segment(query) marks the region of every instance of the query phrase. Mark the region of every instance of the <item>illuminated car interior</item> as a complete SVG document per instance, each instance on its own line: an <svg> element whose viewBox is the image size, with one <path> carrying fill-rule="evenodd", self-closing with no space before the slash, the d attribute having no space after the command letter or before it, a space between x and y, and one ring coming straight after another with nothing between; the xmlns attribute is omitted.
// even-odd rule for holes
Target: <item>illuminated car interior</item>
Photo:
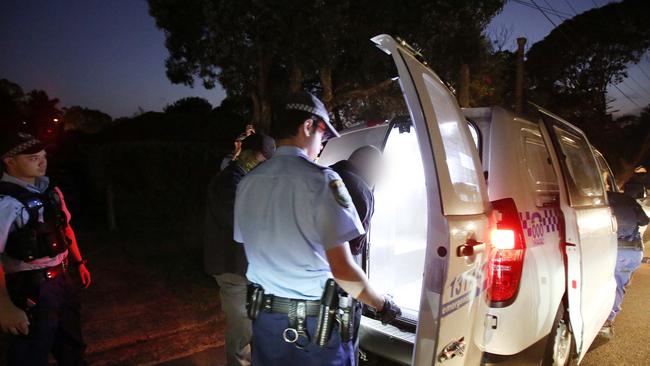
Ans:
<svg viewBox="0 0 650 366"><path fill-rule="evenodd" d="M375 213L373 217L371 232L371 243L368 255L368 273L371 284L381 293L391 294L402 309L404 319L416 322L419 307L426 245L427 223L427 200L423 166L415 132L409 125L395 125L390 132L384 149L385 167L383 179L380 179L375 188Z"/></svg>

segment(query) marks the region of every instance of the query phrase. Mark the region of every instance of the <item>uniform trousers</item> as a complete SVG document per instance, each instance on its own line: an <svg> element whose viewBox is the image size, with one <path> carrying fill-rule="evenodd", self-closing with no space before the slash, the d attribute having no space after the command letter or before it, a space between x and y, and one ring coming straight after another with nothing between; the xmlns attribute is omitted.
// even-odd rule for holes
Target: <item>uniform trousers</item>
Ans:
<svg viewBox="0 0 650 366"><path fill-rule="evenodd" d="M288 314L261 312L253 322L253 335L252 362L253 366L283 366L290 365L313 366L356 366L356 358L353 341L341 342L338 326L334 327L330 340L325 347L318 347L313 340L316 333L317 317L306 317L307 332L311 338L311 342L303 349L299 349L293 344L285 342L283 338L283 332L288 326Z"/></svg>
<svg viewBox="0 0 650 366"><path fill-rule="evenodd" d="M81 285L76 270L73 275L69 272L61 274L53 279L35 281L34 276L26 276L20 273L6 275L7 289L14 305L22 309L26 309L26 298L30 299L33 306L27 312L30 323L28 335L10 336L7 364L11 366L47 366L50 352L61 366L75 366L87 364L84 358L85 344L82 337L80 311L81 304L80 297Z"/></svg>
<svg viewBox="0 0 650 366"><path fill-rule="evenodd" d="M246 299L248 282L244 276L232 273L225 273L213 276L219 285L222 311L224 311L226 318L226 329L225 333L226 343L226 357L228 366L241 366L250 365L251 355L251 348L250 344L252 335L252 329L251 320L248 318L246 308Z"/></svg>
<svg viewBox="0 0 650 366"><path fill-rule="evenodd" d="M643 257L643 251L636 248L619 248L617 252L617 262L615 272L615 277L617 285L614 306L608 318L609 321L613 321L617 315L621 310L621 305L625 292L625 288L630 280L633 272L640 267Z"/></svg>

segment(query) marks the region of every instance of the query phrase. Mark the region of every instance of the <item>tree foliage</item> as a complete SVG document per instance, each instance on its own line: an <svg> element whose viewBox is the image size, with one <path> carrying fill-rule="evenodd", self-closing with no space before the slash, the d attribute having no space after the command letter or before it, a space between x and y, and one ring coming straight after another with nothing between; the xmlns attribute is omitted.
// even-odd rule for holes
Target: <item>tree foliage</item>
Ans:
<svg viewBox="0 0 650 366"><path fill-rule="evenodd" d="M212 106L210 102L203 98L197 97L188 97L177 100L173 103L168 105L164 107L164 113L178 114L195 115L204 116L209 114L212 110Z"/></svg>
<svg viewBox="0 0 650 366"><path fill-rule="evenodd" d="M91 134L99 132L102 129L110 125L112 121L111 116L98 110L94 110L78 106L71 106L73 107L64 108L64 113L63 117L64 127L65 131L78 131Z"/></svg>
<svg viewBox="0 0 650 366"><path fill-rule="evenodd" d="M527 55L526 69L530 77L532 96L536 101L552 108L589 131L600 129L611 120L608 108L607 89L609 85L620 83L627 75L627 69L630 64L638 63L641 57L650 46L650 11L646 0L625 0L617 3L611 3L600 8L594 8L562 23L549 34L546 38L532 46Z"/></svg>
<svg viewBox="0 0 650 366"><path fill-rule="evenodd" d="M189 2L178 0L149 0L150 13L166 36L166 46L170 54L166 61L167 75L172 82L193 85L196 78L209 88L220 82L230 96L247 96L252 100L253 121L264 127L270 120L272 103L283 98L288 92L304 88L318 92L331 110L352 100L366 98L391 87L390 77L394 75L388 58L382 57L368 39L377 34L386 33L402 37L422 50L434 68L447 80L455 78L460 62L474 65L482 62L490 47L482 32L489 21L503 6L504 0L414 0L405 5L403 1L334 0L287 0L272 2L257 0L230 1L226 0L200 0Z"/></svg>
<svg viewBox="0 0 650 366"><path fill-rule="evenodd" d="M543 40L533 45L527 55L526 67L530 83L530 99L549 108L580 127L585 131L593 144L605 153L620 182L624 182L631 176L636 165L650 157L650 152L646 147L650 141L647 137L650 132L640 121L647 120L648 109L641 117L626 116L615 121L612 117L607 92L609 86L621 83L627 75L629 65L637 63L650 46L650 14L646 0L625 0L587 11L562 23Z"/></svg>
<svg viewBox="0 0 650 366"><path fill-rule="evenodd" d="M57 121L62 117L62 112L58 106L59 101L56 97L51 99L45 91L41 90L33 90L27 93L17 84L5 79L0 79L0 128L4 131L14 131L19 130L33 134L45 140L49 140L53 138L60 132L61 126Z"/></svg>

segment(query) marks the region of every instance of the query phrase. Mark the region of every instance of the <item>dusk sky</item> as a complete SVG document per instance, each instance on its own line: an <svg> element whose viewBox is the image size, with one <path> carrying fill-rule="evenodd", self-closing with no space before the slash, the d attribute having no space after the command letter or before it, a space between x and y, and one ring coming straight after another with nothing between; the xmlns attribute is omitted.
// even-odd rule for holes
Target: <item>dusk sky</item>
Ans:
<svg viewBox="0 0 650 366"><path fill-rule="evenodd" d="M19 84L24 90L43 89L51 96L58 97L62 106L79 105L108 112L112 117L131 116L139 110L160 110L167 104L185 96L197 96L207 98L213 105L217 106L226 94L221 88L206 90L199 83L193 88L173 84L166 78L164 61L167 56L163 33L155 27L154 19L148 15L148 6L145 0L113 0L109 1L89 0L3 0L0 4L0 78L6 78ZM546 36L554 26L539 11L521 3L531 4L530 0L509 1L502 13L495 18L489 28L489 33L505 27L511 31L510 48L514 47L516 36L526 36L530 45ZM618 87L639 106L650 104L650 58L647 53L640 67L630 67L631 78ZM569 4L578 12L606 4L606 0L537 0L537 4L545 8L552 8L562 16L571 17L574 13ZM610 96L617 99L615 106L626 112L634 112L639 108L613 88ZM563 20L549 12L551 19L558 25Z"/></svg>

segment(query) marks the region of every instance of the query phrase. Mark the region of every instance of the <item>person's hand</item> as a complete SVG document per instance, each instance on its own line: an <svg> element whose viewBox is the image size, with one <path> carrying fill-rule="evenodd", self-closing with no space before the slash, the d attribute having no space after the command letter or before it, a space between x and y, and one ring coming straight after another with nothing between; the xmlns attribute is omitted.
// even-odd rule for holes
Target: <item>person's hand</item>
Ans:
<svg viewBox="0 0 650 366"><path fill-rule="evenodd" d="M5 308L0 309L0 326L3 332L10 334L17 335L27 335L29 332L29 321L27 316L25 312L12 304L10 304Z"/></svg>
<svg viewBox="0 0 650 366"><path fill-rule="evenodd" d="M91 275L88 269L87 268L85 263L81 263L78 268L80 277L83 287L87 289L90 286L91 282Z"/></svg>
<svg viewBox="0 0 650 366"><path fill-rule="evenodd" d="M391 323L394 319L402 314L401 309L395 304L390 295L384 295L384 305L382 309L376 313L379 320L385 325Z"/></svg>

